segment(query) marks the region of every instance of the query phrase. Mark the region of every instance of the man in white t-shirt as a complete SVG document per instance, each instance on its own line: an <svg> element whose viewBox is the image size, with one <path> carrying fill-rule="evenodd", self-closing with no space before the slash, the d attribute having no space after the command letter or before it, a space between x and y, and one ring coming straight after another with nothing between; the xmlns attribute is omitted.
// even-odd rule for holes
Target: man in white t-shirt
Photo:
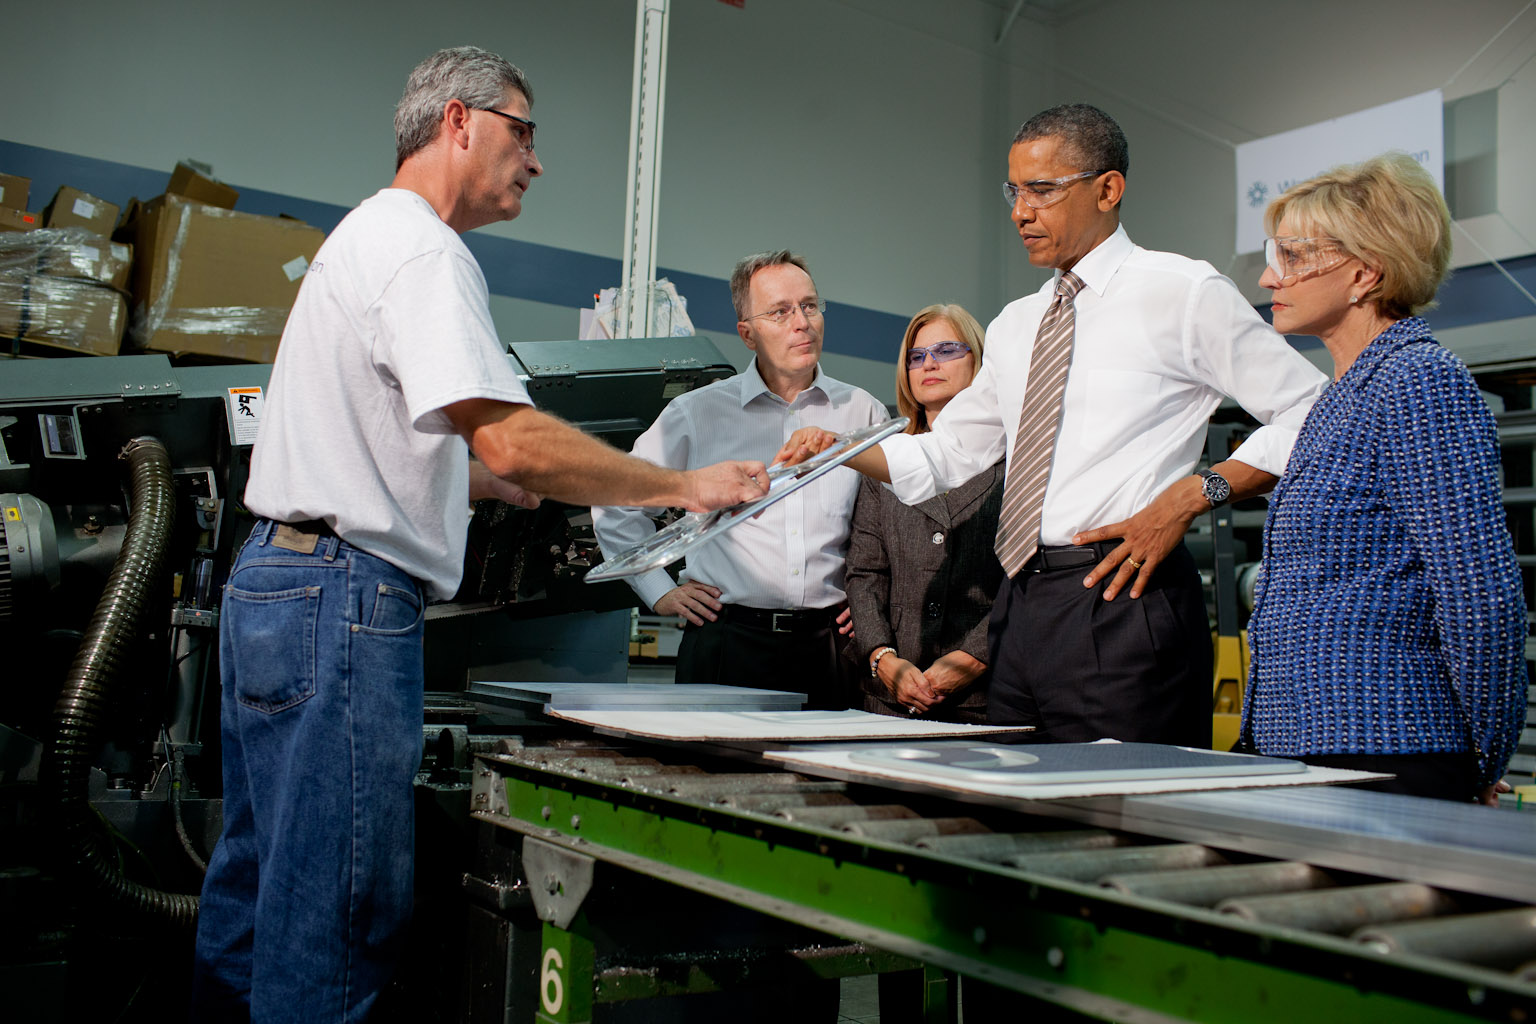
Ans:
<svg viewBox="0 0 1536 1024"><path fill-rule="evenodd" d="M244 501L259 518L229 574L220 621L225 829L210 861L200 906L193 997L194 1020L353 1021L366 1018L397 963L413 897L413 782L421 754L423 609L428 597L451 598L461 573L470 500L490 496L532 508L542 495L577 504L680 505L702 511L757 498L767 489L762 463L730 462L679 473L635 459L534 408L492 328L485 279L459 233L520 214L523 195L543 169L534 151L531 91L521 71L495 54L466 46L437 52L414 70L396 112L397 174L393 183L349 213L318 251L290 316L273 373Z"/></svg>

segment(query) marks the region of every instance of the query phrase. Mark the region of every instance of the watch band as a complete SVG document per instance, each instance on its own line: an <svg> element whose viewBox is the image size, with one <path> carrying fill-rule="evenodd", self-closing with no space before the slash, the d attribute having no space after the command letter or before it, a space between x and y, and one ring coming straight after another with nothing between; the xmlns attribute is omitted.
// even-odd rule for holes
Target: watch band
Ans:
<svg viewBox="0 0 1536 1024"><path fill-rule="evenodd" d="M1231 490L1230 484L1223 476L1208 468L1202 468L1195 471L1202 479L1202 492L1213 509L1222 506L1230 500Z"/></svg>

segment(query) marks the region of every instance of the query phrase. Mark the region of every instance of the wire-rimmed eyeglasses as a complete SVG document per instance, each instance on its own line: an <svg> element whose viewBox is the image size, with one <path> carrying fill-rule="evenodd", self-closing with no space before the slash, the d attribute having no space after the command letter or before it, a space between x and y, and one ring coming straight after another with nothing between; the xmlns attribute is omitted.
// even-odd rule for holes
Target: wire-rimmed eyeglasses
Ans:
<svg viewBox="0 0 1536 1024"><path fill-rule="evenodd" d="M765 312L741 318L743 323L762 318L766 318L778 326L788 322L798 308L808 321L812 321L818 318L824 313L826 306L825 300L804 301L797 304L786 304L778 306Z"/></svg>

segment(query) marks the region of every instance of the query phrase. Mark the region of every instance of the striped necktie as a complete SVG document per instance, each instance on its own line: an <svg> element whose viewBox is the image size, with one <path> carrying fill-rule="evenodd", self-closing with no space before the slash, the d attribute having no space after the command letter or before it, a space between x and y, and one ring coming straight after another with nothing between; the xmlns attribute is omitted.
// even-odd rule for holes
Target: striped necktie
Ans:
<svg viewBox="0 0 1536 1024"><path fill-rule="evenodd" d="M1011 578L1028 562L1038 549L1043 503L1053 455L1075 331L1074 297L1084 285L1081 279L1071 272L1062 272L1057 282L1055 298L1042 320L1033 347L1021 417L1005 485L995 549L1007 576Z"/></svg>

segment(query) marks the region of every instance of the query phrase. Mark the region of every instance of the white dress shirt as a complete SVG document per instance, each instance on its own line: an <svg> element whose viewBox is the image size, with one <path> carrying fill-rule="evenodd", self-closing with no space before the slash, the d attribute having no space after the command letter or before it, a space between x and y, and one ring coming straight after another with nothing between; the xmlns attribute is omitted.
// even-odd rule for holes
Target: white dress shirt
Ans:
<svg viewBox="0 0 1536 1024"><path fill-rule="evenodd" d="M851 514L861 479L854 470L842 466L690 552L682 577L719 587L723 603L773 609L829 608L844 601L843 580ZM827 376L818 366L813 383L788 403L767 388L754 361L744 372L674 398L633 446L633 454L659 465L685 470L733 459L770 459L797 428L812 425L843 433L887 420L887 409L867 392ZM643 509L593 508L594 527L602 549L609 556L648 539L657 529ZM676 585L664 568L629 580L641 600L651 606Z"/></svg>
<svg viewBox="0 0 1536 1024"><path fill-rule="evenodd" d="M1207 421L1227 394L1263 424L1230 457L1279 477L1306 415L1329 381L1265 322L1230 281L1205 262L1134 246L1122 227L1071 268L1086 283L1075 299L1076 332L1058 436L1045 497L1040 542L1046 546L1068 545L1076 532L1129 519L1169 486L1194 471L1205 442ZM971 386L952 399L930 433L894 437L882 442L896 495L912 504L971 478L1006 452L1010 470L1035 336L1054 294L1055 278L1035 293L1010 303L988 327L984 363Z"/></svg>

